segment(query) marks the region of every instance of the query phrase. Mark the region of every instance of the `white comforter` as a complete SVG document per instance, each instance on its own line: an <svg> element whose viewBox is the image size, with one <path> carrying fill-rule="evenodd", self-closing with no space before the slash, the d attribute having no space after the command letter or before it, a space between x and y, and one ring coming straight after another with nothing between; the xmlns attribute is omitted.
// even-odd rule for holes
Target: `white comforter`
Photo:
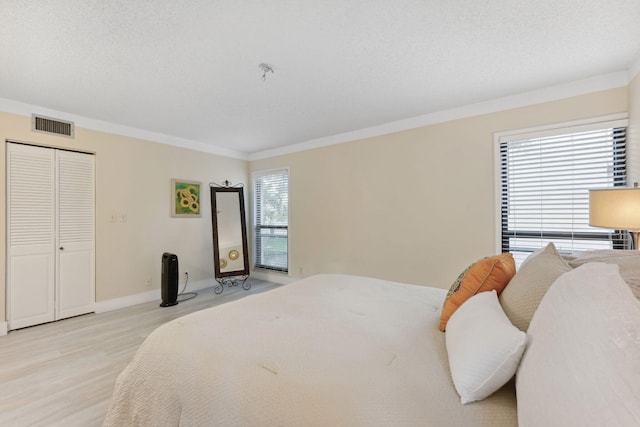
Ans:
<svg viewBox="0 0 640 427"><path fill-rule="evenodd" d="M450 379L443 334L436 328L446 290L343 275L319 275L267 292L192 314L163 325L147 338L130 364L118 378L105 426L389 426L516 426L515 394L511 383L483 402L462 406Z"/></svg>

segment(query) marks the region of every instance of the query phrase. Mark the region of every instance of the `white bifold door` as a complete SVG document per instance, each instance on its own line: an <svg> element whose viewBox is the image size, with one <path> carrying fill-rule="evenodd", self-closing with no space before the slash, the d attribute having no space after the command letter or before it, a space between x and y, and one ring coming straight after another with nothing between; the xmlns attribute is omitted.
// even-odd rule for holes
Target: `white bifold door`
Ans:
<svg viewBox="0 0 640 427"><path fill-rule="evenodd" d="M12 143L7 143L7 311L9 329L15 329L83 314L94 311L95 297L95 211L94 156L90 154Z"/></svg>

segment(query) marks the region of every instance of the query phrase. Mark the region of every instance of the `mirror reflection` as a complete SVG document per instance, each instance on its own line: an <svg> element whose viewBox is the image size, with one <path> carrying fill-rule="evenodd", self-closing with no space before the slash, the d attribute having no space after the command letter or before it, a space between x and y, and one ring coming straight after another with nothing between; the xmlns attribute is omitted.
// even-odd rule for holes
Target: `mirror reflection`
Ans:
<svg viewBox="0 0 640 427"><path fill-rule="evenodd" d="M212 227L214 254L215 278L221 285L215 289L216 293L222 292L224 284L230 285L243 284L243 288L247 289L245 283L249 273L249 265L243 187L217 187L211 186Z"/></svg>
<svg viewBox="0 0 640 427"><path fill-rule="evenodd" d="M220 264L220 271L224 272L244 270L243 259L241 215L238 195L233 193L217 193L216 198L218 225L218 239Z"/></svg>

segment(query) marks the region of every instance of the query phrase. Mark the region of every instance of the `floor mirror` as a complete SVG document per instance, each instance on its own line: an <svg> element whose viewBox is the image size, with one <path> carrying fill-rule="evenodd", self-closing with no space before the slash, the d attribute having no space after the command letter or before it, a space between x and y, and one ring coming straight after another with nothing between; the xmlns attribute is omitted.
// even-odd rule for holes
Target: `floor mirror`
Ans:
<svg viewBox="0 0 640 427"><path fill-rule="evenodd" d="M249 262L244 195L242 184L231 186L230 182L226 181L223 185L210 183L211 198L212 228L214 256L215 278L219 285L213 290L217 294L221 293L225 286L236 286L240 285L246 290L250 289L251 284L247 280L249 276Z"/></svg>

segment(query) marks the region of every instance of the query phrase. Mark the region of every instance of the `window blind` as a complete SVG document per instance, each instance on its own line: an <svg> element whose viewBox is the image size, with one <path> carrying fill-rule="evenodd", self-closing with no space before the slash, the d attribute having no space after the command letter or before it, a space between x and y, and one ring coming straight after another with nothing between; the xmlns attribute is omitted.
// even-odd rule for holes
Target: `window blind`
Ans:
<svg viewBox="0 0 640 427"><path fill-rule="evenodd" d="M518 264L532 252L552 241L562 254L593 249L620 249L628 247L627 232L589 227L589 197L588 190L626 185L626 127L612 127L601 124L600 128L576 131L572 129L558 130L555 135L546 130L542 136L528 135L523 140L513 137L500 139L500 164L502 251L513 253Z"/></svg>
<svg viewBox="0 0 640 427"><path fill-rule="evenodd" d="M259 174L254 177L255 234L255 267L287 272L288 268L288 169Z"/></svg>

